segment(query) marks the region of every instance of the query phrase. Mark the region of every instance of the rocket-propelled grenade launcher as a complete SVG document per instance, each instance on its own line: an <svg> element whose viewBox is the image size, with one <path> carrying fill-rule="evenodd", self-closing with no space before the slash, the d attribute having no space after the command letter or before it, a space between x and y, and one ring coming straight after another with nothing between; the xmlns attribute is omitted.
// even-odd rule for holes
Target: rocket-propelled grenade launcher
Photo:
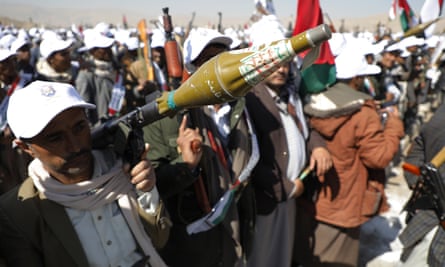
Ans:
<svg viewBox="0 0 445 267"><path fill-rule="evenodd" d="M164 117L172 115L182 109L227 102L245 96L249 90L282 66L293 60L296 54L319 45L332 37L329 25L323 24L292 37L259 46L224 52L212 58L203 65L185 82L176 90L165 92L155 100L117 119L108 122L93 130L93 143L104 141L102 137L109 132L113 132L119 123L124 122L132 128L145 126Z"/></svg>

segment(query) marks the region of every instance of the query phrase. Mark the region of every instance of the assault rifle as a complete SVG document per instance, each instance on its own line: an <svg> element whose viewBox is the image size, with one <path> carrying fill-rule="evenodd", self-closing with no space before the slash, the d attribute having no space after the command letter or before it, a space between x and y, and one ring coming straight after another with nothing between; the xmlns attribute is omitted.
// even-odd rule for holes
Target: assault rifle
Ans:
<svg viewBox="0 0 445 267"><path fill-rule="evenodd" d="M439 220L441 226L445 229L445 187L444 182L438 170L438 169L445 161L445 146L435 155L431 162L427 163L420 167L415 166L411 164L405 163L402 166L405 171L408 171L416 175L420 176L413 190L413 192L405 207L408 212L407 221L415 214L417 208L419 208L419 203L422 203L425 199L429 200L429 204L436 214Z"/></svg>
<svg viewBox="0 0 445 267"><path fill-rule="evenodd" d="M117 153L122 154L125 160L133 166L140 161L140 156L144 152L145 146L143 136L143 126L150 124L166 116L159 113L158 104L156 101L152 101L118 118L112 119L92 129L91 133L92 137L93 148L98 149L112 146ZM124 142L121 140L127 140Z"/></svg>

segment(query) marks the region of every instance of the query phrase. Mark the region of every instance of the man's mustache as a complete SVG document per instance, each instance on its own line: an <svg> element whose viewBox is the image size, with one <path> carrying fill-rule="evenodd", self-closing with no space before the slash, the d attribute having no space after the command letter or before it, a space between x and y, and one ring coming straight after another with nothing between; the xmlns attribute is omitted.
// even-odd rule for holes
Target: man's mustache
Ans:
<svg viewBox="0 0 445 267"><path fill-rule="evenodd" d="M89 151L91 150L85 149L81 150L81 151L71 154L64 158L65 162L69 162L79 157L81 157L85 155L86 154L92 153Z"/></svg>

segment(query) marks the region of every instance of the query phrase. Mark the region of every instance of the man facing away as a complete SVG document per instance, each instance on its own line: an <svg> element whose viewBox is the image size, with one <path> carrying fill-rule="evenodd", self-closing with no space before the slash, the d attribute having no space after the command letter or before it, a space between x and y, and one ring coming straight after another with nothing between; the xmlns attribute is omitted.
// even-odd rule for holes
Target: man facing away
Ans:
<svg viewBox="0 0 445 267"><path fill-rule="evenodd" d="M396 107L387 108L384 112L388 115L386 121L383 126L372 97L359 91L363 86L366 75L376 74L382 70L377 66L366 63L364 56L353 43L335 58L337 73L337 82L325 91L311 97L310 102L303 108L310 117L310 125L323 136L333 159L333 168L320 178L315 201L315 212L314 253L312 261L308 262L306 266L357 266L359 254L359 244L360 226L375 215L388 208L384 192L385 175L384 169L390 162L398 150L400 138L404 135L402 122L399 117Z"/></svg>

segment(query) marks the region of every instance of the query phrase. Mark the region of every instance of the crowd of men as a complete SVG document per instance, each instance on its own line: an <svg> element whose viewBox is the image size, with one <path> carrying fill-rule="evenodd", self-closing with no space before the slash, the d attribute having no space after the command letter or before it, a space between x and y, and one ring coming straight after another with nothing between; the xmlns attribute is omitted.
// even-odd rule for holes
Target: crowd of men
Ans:
<svg viewBox="0 0 445 267"><path fill-rule="evenodd" d="M160 21L153 30L122 29L103 22L87 29L18 29L1 25L0 45L0 256L3 266L182 266L204 267L221 266L278 267L315 266L357 266L359 261L360 225L388 209L384 185L404 158L420 166L429 161L442 146L441 112L437 112L430 123L420 107L427 105L429 113L442 106L445 77L442 73L444 38L411 36L399 40L392 34L370 35L351 33L334 33L328 42L335 59L336 81L321 92L311 94L300 91L301 61L298 57L284 64L245 95L234 101L182 110L136 129L122 122L110 133L111 140L99 140L92 137L91 131L155 101L161 93L175 90L208 61L219 54L277 41L290 36L274 15L273 7L261 6L249 31L221 30L199 27L184 31L167 32ZM399 262L408 266L440 266L445 263L443 247L431 249L419 240L442 236L443 230L430 205L419 205L412 209L402 240L406 248ZM176 42L179 61L163 47L168 40ZM181 76L172 76L169 69L171 62L180 62ZM411 231L410 223L422 230L421 216L430 218L425 231ZM134 140L147 144L134 159ZM419 177L407 175L408 184L415 189ZM426 147L436 149L421 157ZM413 143L415 153L405 151ZM423 250L415 249L418 243L423 244ZM424 138L432 134L439 138Z"/></svg>

